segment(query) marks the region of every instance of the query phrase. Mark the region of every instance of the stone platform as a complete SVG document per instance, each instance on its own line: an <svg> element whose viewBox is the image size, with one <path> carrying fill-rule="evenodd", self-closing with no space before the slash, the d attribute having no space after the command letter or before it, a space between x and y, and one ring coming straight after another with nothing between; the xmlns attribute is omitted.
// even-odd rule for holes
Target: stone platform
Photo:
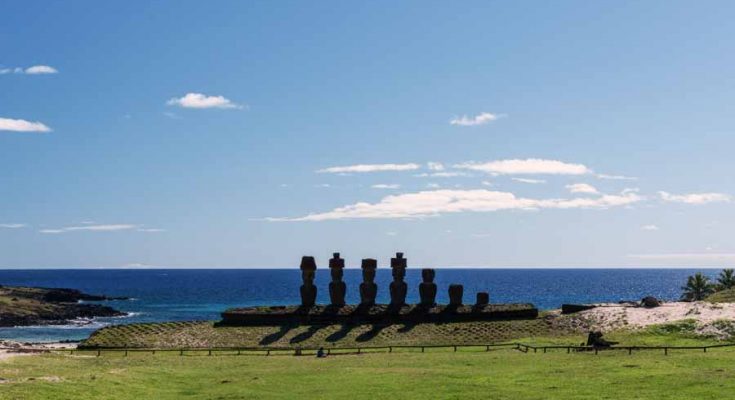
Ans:
<svg viewBox="0 0 735 400"><path fill-rule="evenodd" d="M394 323L425 323L504 320L523 319L535 319L538 315L538 309L532 304L519 303L511 304L462 305L457 306L443 305L428 307L417 305L406 305L399 307L379 304L369 307L346 305L341 307L316 305L310 307L298 306L253 307L229 309L222 313L222 321L217 325L228 326L258 326L348 324L375 323L389 324Z"/></svg>

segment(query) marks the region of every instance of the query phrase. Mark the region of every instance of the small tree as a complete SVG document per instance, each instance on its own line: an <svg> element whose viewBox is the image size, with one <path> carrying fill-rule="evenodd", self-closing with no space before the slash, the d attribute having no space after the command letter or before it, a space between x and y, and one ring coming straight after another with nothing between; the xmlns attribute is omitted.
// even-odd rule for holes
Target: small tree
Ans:
<svg viewBox="0 0 735 400"><path fill-rule="evenodd" d="M686 285L681 288L683 291L682 300L689 301L698 301L702 300L714 292L714 288L708 277L699 272L694 275L688 277Z"/></svg>
<svg viewBox="0 0 735 400"><path fill-rule="evenodd" d="M730 289L735 287L735 270L731 269L723 269L720 273L717 279L718 283L720 289L724 290L725 289Z"/></svg>

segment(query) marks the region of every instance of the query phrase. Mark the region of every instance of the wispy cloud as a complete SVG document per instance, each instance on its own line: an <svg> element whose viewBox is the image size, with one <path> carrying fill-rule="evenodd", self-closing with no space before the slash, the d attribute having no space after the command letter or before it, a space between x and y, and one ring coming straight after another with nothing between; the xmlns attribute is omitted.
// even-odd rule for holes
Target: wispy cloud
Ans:
<svg viewBox="0 0 735 400"><path fill-rule="evenodd" d="M555 160L539 159L508 159L481 163L475 162L468 162L454 165L454 168L470 170L487 173L495 175L518 175L541 174L564 175L584 175L592 172L589 168L581 164L573 164Z"/></svg>
<svg viewBox="0 0 735 400"><path fill-rule="evenodd" d="M371 187L375 189L391 189L391 190L395 189L399 189L401 186L398 184L375 184L371 186Z"/></svg>
<svg viewBox="0 0 735 400"><path fill-rule="evenodd" d="M510 178L514 181L522 183L531 184L544 184L548 181L544 180L537 179L523 178Z"/></svg>
<svg viewBox="0 0 735 400"><path fill-rule="evenodd" d="M463 126L474 126L486 124L493 121L499 119L502 115L485 112L479 114L474 116L463 115L460 117L456 117L450 120L450 125Z"/></svg>
<svg viewBox="0 0 735 400"><path fill-rule="evenodd" d="M572 193L577 194L581 193L582 194L599 194L599 192L596 188L591 185L583 183L577 183L564 186Z"/></svg>
<svg viewBox="0 0 735 400"><path fill-rule="evenodd" d="M421 168L420 164L412 163L406 163L404 164L362 164L346 166L338 166L321 169L316 171L318 173L365 173L376 172L399 171L404 171L417 170Z"/></svg>
<svg viewBox="0 0 735 400"><path fill-rule="evenodd" d="M633 177L620 175L619 175L597 174L596 177L600 179L609 180L625 180L634 181L639 179L637 177Z"/></svg>
<svg viewBox="0 0 735 400"><path fill-rule="evenodd" d="M140 232L151 233L155 233L166 232L166 230L165 229L155 228L138 228L137 231Z"/></svg>
<svg viewBox="0 0 735 400"><path fill-rule="evenodd" d="M513 193L476 189L474 190L436 190L388 196L377 203L360 202L321 213L315 213L295 218L269 218L270 221L318 221L352 219L367 219L418 218L433 217L445 214L467 212L491 212L505 210L575 209L577 208L602 209L621 206L628 206L643 200L635 193L612 195L604 195L594 198L550 199L517 198Z"/></svg>
<svg viewBox="0 0 735 400"><path fill-rule="evenodd" d="M244 105L237 104L222 96L211 96L200 93L189 93L179 98L173 98L167 101L167 104L173 106L177 106L185 108L202 109L216 108L223 109L244 109Z"/></svg>
<svg viewBox="0 0 735 400"><path fill-rule="evenodd" d="M49 234L56 234L80 231L105 232L123 231L130 230L143 229L139 225L125 224L103 224L99 225L87 224L86 225L76 226L72 226L50 229L43 229L38 232Z"/></svg>
<svg viewBox="0 0 735 400"><path fill-rule="evenodd" d="M11 229L15 229L24 228L28 226L27 224L19 223L1 223L0 226L0 228Z"/></svg>
<svg viewBox="0 0 735 400"><path fill-rule="evenodd" d="M39 74L54 74L58 73L58 70L50 66L46 65L35 65L30 67L24 68L20 67L8 68L0 68L0 75L13 73L14 74L41 75Z"/></svg>
<svg viewBox="0 0 735 400"><path fill-rule="evenodd" d="M666 202L680 203L696 205L701 205L711 203L724 202L728 202L732 201L732 196L727 194L719 193L702 193L680 194L673 194L663 191L659 191L658 193L662 200Z"/></svg>
<svg viewBox="0 0 735 400"><path fill-rule="evenodd" d="M439 171L441 172L424 173L416 174L415 177L437 177L441 178L458 177L466 177L472 175L465 172L451 171Z"/></svg>
<svg viewBox="0 0 735 400"><path fill-rule="evenodd" d="M27 132L49 132L52 130L48 126L40 122L33 122L21 119L17 119L3 118L0 117L0 131Z"/></svg>
<svg viewBox="0 0 735 400"><path fill-rule="evenodd" d="M648 225L644 225L639 229L646 231L657 231L661 229L656 225L650 224L649 224Z"/></svg>
<svg viewBox="0 0 735 400"><path fill-rule="evenodd" d="M438 162L428 162L427 164L427 168L432 171L441 171L445 170L445 168L443 164Z"/></svg>

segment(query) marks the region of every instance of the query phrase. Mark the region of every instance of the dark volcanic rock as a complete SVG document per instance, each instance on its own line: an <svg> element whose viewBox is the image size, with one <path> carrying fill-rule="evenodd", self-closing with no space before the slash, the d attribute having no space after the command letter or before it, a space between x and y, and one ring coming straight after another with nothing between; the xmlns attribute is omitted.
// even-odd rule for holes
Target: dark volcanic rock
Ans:
<svg viewBox="0 0 735 400"><path fill-rule="evenodd" d="M562 304L561 311L562 314L570 314L579 312L595 308L596 307L595 305L577 304Z"/></svg>
<svg viewBox="0 0 735 400"><path fill-rule="evenodd" d="M657 307L661 305L661 302L656 298L652 296L647 296L642 299L640 305L647 308L652 308Z"/></svg>
<svg viewBox="0 0 735 400"><path fill-rule="evenodd" d="M115 300L124 298L112 298L105 296L89 295L74 289L11 287L5 286L0 289L0 327L67 324L72 320L84 318L123 316L127 314L105 305L97 304L80 304L80 300L90 301Z"/></svg>

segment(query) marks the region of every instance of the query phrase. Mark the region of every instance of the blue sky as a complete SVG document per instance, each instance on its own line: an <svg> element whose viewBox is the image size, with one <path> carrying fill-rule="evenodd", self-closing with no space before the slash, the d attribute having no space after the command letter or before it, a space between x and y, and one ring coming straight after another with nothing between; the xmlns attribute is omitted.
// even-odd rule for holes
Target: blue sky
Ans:
<svg viewBox="0 0 735 400"><path fill-rule="evenodd" d="M333 251L341 251L351 267L364 257L376 257L383 266L394 251L405 251L412 266L622 266L719 266L735 264L735 159L735 50L732 2L438 2L91 2L3 1L0 6L0 268L164 266L168 267L292 267L303 254L315 255L322 266Z"/></svg>

